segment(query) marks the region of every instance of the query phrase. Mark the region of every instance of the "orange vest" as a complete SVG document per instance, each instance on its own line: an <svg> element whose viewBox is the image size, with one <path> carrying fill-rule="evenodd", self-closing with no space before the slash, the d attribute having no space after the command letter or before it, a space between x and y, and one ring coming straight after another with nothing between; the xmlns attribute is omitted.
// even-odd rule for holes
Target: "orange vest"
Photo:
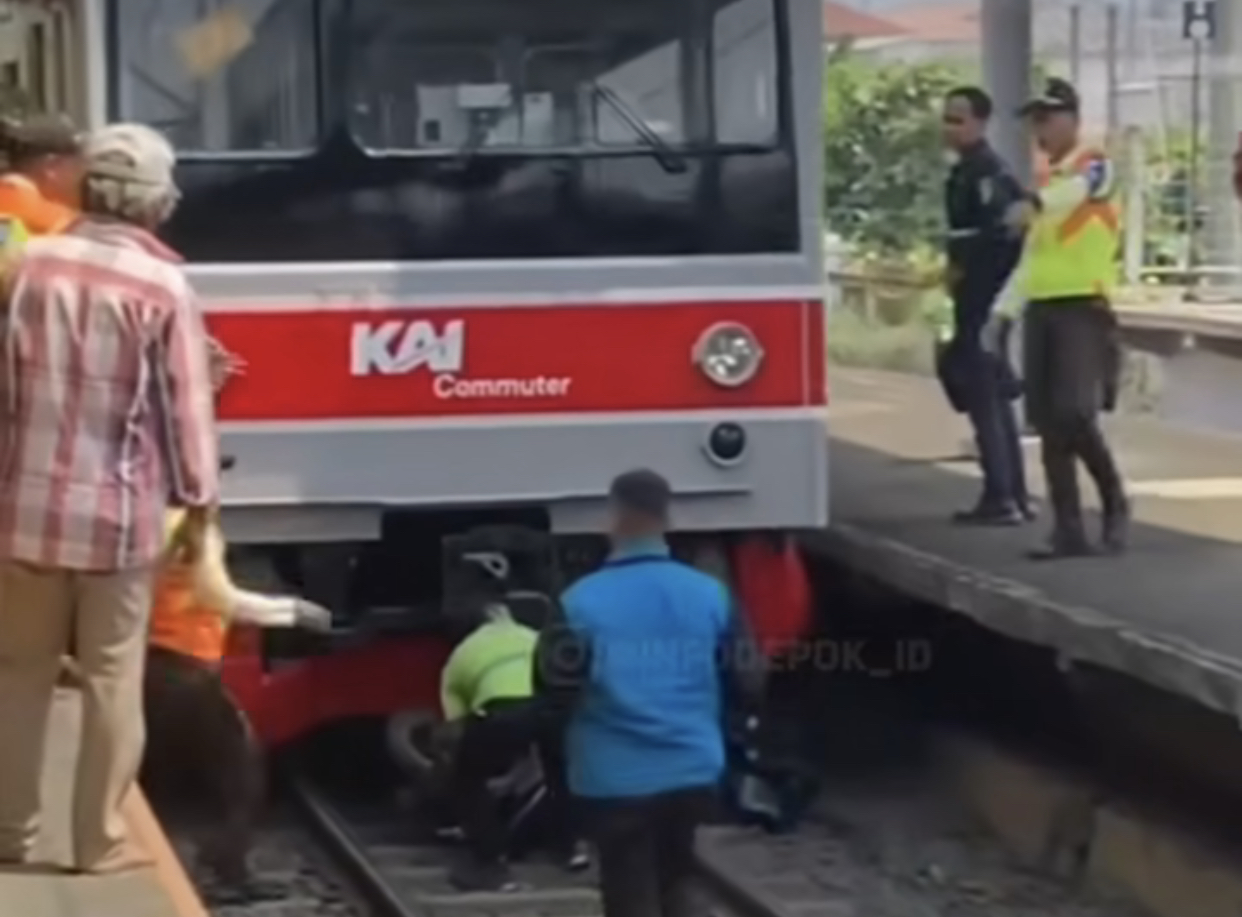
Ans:
<svg viewBox="0 0 1242 917"><path fill-rule="evenodd" d="M194 598L188 568L170 565L159 573L155 587L149 635L151 645L197 659L212 665L218 664L224 656L228 629L226 623L218 612L202 607Z"/></svg>
<svg viewBox="0 0 1242 917"><path fill-rule="evenodd" d="M19 219L31 235L55 234L63 231L77 218L77 213L71 208L46 198L31 180L16 172L0 176L0 213Z"/></svg>

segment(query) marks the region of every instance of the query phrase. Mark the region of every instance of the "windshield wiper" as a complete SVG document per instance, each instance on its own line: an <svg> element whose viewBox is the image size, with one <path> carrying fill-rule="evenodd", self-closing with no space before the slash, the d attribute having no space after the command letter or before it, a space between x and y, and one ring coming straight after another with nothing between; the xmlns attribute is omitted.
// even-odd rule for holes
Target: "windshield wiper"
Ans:
<svg viewBox="0 0 1242 917"><path fill-rule="evenodd" d="M589 86L593 99L604 101L651 151L658 164L669 174L682 174L688 169L687 159L658 134L626 101L611 88L594 83ZM470 162L486 143L492 126L474 125L465 142L453 151L453 159L463 164ZM517 98L513 98L506 107L498 112L497 123L505 116L517 112L521 106Z"/></svg>
<svg viewBox="0 0 1242 917"><path fill-rule="evenodd" d="M679 174L687 171L687 160L647 124L641 116L611 88L594 83L591 86L592 96L598 100L602 100L619 116L652 151L653 156L662 168L669 174Z"/></svg>

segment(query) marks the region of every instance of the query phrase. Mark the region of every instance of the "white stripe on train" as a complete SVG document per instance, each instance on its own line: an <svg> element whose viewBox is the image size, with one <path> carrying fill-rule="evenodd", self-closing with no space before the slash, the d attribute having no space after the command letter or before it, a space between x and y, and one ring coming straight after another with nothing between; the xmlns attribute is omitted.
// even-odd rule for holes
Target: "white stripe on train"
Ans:
<svg viewBox="0 0 1242 917"><path fill-rule="evenodd" d="M808 286L749 288L729 287L685 287L568 291L543 293L423 295L392 292L335 291L317 296L313 293L297 296L215 299L204 297L204 308L207 313L235 313L265 314L285 312L355 312L429 309L490 309L540 306L555 307L616 305L621 306L648 306L704 304L755 304L823 301L824 287Z"/></svg>
<svg viewBox="0 0 1242 917"><path fill-rule="evenodd" d="M411 416L387 418L335 418L320 420L221 421L218 425L222 434L240 434L261 432L302 433L382 431L408 430L415 426L424 429L475 427L488 428L570 426L610 423L633 425L648 424L680 424L690 421L707 423L805 420L809 422L826 423L828 408L821 406L754 408L651 411L629 411L622 409L609 411L502 414L465 414L450 416Z"/></svg>

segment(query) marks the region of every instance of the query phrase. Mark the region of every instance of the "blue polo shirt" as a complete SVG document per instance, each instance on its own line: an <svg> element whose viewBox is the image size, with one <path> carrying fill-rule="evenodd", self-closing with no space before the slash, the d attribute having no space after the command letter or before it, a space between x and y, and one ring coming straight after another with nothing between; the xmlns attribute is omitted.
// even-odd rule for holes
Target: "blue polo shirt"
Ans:
<svg viewBox="0 0 1242 917"><path fill-rule="evenodd" d="M635 797L716 783L723 774L725 759L722 726L722 687L718 656L731 630L731 603L727 588L718 579L672 559L665 543L638 544L612 556L603 568L575 583L561 598L566 624L590 652L590 667L568 727L566 738L570 789L577 795L595 798Z"/></svg>

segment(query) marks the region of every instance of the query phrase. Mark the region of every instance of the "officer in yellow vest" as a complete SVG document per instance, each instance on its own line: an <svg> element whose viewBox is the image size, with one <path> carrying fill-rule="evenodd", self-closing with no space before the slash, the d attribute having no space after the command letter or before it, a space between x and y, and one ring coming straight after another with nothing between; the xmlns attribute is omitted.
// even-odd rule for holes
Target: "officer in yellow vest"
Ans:
<svg viewBox="0 0 1242 917"><path fill-rule="evenodd" d="M1118 359L1115 318L1109 302L1117 271L1115 258L1119 240L1119 215L1114 165L1104 151L1080 143L1079 97L1071 84L1056 78L1048 80L1042 94L1021 109L1050 163L1046 185L1014 206L1007 217L1011 225L1027 229L1021 260L1001 293L984 335L985 345L995 350L1005 324L1024 314L1024 374L1027 418L1041 436L1043 462L1055 524L1048 547L1031 555L1039 559L1085 556L1095 551L1085 533L1075 462L1082 461L1099 491L1103 513L1103 549L1115 554L1125 550L1130 511L1122 480L1097 420L1115 387Z"/></svg>

